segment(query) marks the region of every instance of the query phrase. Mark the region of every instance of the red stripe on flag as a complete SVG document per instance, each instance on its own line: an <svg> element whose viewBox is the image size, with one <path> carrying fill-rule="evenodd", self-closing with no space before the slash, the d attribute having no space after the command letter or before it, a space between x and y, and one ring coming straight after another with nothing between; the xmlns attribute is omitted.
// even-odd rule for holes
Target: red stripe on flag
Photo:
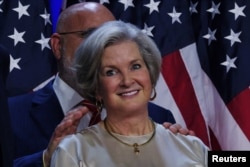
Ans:
<svg viewBox="0 0 250 167"><path fill-rule="evenodd" d="M213 130L209 127L210 140L211 144L211 150L215 150L219 151L222 150L218 141L216 137L213 132Z"/></svg>
<svg viewBox="0 0 250 167"><path fill-rule="evenodd" d="M250 93L250 89L248 88L246 89L233 98L233 99L227 106L228 108L235 120L238 124L242 130L245 134L249 141L250 139L250 133L249 120L250 116L249 105Z"/></svg>
<svg viewBox="0 0 250 167"><path fill-rule="evenodd" d="M196 134L205 144L209 146L208 131L197 100L189 75L186 69L180 54L178 51L177 51L163 57L162 72L164 78L173 96L176 103L179 108L182 115L186 123L188 129L190 129L194 130Z"/></svg>

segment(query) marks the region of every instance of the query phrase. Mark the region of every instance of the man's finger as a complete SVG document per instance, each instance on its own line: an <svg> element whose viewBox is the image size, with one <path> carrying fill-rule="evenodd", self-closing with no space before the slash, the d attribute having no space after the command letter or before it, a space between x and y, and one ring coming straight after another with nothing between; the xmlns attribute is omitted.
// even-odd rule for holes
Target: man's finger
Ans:
<svg viewBox="0 0 250 167"><path fill-rule="evenodd" d="M173 124L169 122L164 122L163 125L166 129L170 129L168 128Z"/></svg>

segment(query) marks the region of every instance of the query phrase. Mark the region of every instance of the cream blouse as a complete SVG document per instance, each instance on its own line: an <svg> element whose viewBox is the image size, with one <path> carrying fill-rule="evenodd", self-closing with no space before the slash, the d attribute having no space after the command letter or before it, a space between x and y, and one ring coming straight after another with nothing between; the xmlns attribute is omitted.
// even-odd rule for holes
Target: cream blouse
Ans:
<svg viewBox="0 0 250 167"><path fill-rule="evenodd" d="M176 135L166 129L161 125L156 123L156 134L150 142L142 146L139 146L140 152L137 156L134 152L134 148L120 142L111 136L99 123L80 132L74 135L71 135L62 140L52 157L51 167L207 167L207 161L208 147L203 144L201 140L193 136L187 136L179 134ZM133 136L131 137L118 135L120 139L126 142L131 142L132 145L134 141L143 143L148 137L149 139L152 134L141 136Z"/></svg>

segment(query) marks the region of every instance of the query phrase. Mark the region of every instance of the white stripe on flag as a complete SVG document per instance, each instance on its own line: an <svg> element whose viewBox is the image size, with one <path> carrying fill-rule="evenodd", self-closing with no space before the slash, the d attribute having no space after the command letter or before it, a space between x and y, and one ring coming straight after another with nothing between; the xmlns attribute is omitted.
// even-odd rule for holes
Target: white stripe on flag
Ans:
<svg viewBox="0 0 250 167"><path fill-rule="evenodd" d="M164 79L162 75L160 75L159 79L156 86L157 95L154 101L151 101L154 103L164 108L169 109L172 113L177 123L181 125L186 128L187 127L185 122L178 107L173 98L172 94L170 92L169 88Z"/></svg>
<svg viewBox="0 0 250 167"><path fill-rule="evenodd" d="M220 146L221 146L222 150L250 150L250 145L249 141L236 122L231 115L211 81L203 70L201 69L196 50L196 44L192 44L180 50L180 52L184 63L192 81L196 96L198 100L203 116L207 123L214 133L219 142Z"/></svg>

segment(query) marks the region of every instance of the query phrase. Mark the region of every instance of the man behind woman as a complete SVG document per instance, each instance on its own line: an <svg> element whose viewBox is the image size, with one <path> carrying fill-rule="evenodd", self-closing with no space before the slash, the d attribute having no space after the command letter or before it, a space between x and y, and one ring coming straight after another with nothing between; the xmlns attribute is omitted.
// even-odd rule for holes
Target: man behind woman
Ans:
<svg viewBox="0 0 250 167"><path fill-rule="evenodd" d="M79 129L87 127L91 119L92 115L86 107L78 105L83 99L71 70L69 69L74 57L74 53L77 48L85 39L91 31L105 22L115 20L113 14L104 6L99 3L91 2L81 2L73 5L62 11L58 19L56 31L51 37L51 47L58 64L58 73L55 78L44 87L38 91L16 97L9 98L10 113L12 121L12 129L14 133L14 158L15 156L14 166L20 167L35 166L47 166L50 162L51 155L59 142L64 136L75 133ZM168 110L160 107L150 102L148 106L150 118L159 123L168 122L174 122L173 114ZM177 124L168 127L174 132L193 135L192 131L182 128ZM102 112L103 117L106 113Z"/></svg>
<svg viewBox="0 0 250 167"><path fill-rule="evenodd" d="M119 21L112 21L104 24L90 35L80 46L75 55L76 58L74 67L84 97L95 103L100 110L104 107L107 112L107 117L98 124L90 127L74 135L69 136L60 143L53 155L51 166L107 166L111 167L124 166L172 166L176 167L183 166L207 166L207 153L208 149L197 137L191 136L186 136L179 134L175 135L161 125L156 123L150 119L147 106L150 100L155 97L156 93L154 87L160 74L161 60L160 52L154 42L145 34L141 30L130 24Z"/></svg>

